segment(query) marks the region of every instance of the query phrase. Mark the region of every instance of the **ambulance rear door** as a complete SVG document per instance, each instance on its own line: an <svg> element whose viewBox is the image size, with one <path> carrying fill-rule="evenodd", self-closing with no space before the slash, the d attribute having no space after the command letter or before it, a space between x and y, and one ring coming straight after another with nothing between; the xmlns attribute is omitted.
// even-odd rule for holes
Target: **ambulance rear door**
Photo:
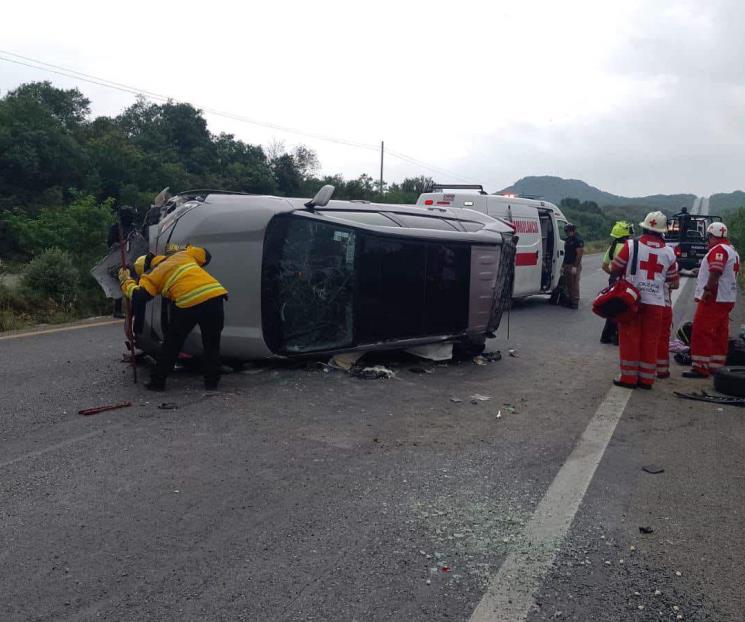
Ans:
<svg viewBox="0 0 745 622"><path fill-rule="evenodd" d="M515 258L515 274L513 290L513 297L517 298L541 293L542 259L543 261L541 229L537 208L518 200L512 200L499 196L489 196L487 214L492 217L504 219L512 224L518 237L518 242Z"/></svg>

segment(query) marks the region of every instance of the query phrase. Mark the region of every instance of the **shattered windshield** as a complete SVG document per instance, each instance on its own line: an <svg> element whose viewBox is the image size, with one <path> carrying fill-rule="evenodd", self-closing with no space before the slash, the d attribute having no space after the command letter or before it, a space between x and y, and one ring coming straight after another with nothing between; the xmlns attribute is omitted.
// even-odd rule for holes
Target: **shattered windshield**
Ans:
<svg viewBox="0 0 745 622"><path fill-rule="evenodd" d="M269 346L276 351L301 352L341 348L353 343L354 267L356 232L352 229L303 218L279 217L273 220L266 233L262 304L265 330Z"/></svg>
<svg viewBox="0 0 745 622"><path fill-rule="evenodd" d="M330 222L292 215L276 216L269 224L265 240L262 282L262 323L265 341L273 352L296 353L338 349L363 344L433 335L455 334L466 330L469 310L470 245L459 242L394 238Z"/></svg>

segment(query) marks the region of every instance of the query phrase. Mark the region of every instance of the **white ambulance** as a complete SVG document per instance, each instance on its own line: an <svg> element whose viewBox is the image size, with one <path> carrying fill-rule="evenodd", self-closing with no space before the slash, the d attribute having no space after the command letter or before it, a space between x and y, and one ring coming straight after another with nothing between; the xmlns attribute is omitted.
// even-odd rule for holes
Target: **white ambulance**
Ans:
<svg viewBox="0 0 745 622"><path fill-rule="evenodd" d="M557 288L563 260L566 218L557 206L547 201L518 197L511 195L491 195L486 193L481 185L434 185L431 192L421 194L416 204L432 209L441 208L465 208L481 212L511 224L519 238L515 262L516 267L513 291L513 297L518 298L538 294L551 294Z"/></svg>

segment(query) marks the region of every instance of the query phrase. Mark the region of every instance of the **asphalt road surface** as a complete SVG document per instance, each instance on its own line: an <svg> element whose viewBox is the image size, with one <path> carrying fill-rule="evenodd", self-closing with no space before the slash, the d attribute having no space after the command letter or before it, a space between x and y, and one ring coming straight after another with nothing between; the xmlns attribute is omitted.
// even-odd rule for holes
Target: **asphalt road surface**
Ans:
<svg viewBox="0 0 745 622"><path fill-rule="evenodd" d="M0 339L0 620L548 620L744 620L742 560L745 556L745 416L738 409L678 400L671 391L707 387L706 381L682 381L679 366L650 392L614 393L610 383L617 371L617 348L598 343L602 322L591 314L588 301L605 283L598 255L585 260L580 311L552 307L539 297L518 304L490 347L504 353L499 362L425 365L400 358L390 361L398 375L391 380L361 380L317 366L257 366L224 377L219 394L203 395L200 378L188 372L174 374L166 394L152 394L132 382L130 370L121 362L123 337L120 323ZM691 281L678 295L676 318L693 317ZM78 409L132 400L132 407L82 418ZM641 469L651 464L665 470L655 475ZM163 401L178 408L158 409Z"/></svg>

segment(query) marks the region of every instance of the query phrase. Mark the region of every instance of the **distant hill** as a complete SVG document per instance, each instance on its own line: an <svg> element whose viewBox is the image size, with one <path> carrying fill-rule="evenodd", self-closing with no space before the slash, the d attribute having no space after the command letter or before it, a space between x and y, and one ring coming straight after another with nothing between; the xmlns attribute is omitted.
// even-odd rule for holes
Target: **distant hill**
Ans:
<svg viewBox="0 0 745 622"><path fill-rule="evenodd" d="M557 204L564 198L575 198L581 201L595 201L600 207L617 206L630 206L664 210L670 212L677 212L681 206L691 206L695 198L694 194L686 194L664 195L660 194L642 197L624 197L603 191L580 180L568 179L552 176L529 176L521 179L498 193L510 193L540 197Z"/></svg>
<svg viewBox="0 0 745 622"><path fill-rule="evenodd" d="M745 207L745 192L741 191L736 191L729 193L718 193L710 196L709 208L711 213L715 213L718 211L727 211L733 209Z"/></svg>

